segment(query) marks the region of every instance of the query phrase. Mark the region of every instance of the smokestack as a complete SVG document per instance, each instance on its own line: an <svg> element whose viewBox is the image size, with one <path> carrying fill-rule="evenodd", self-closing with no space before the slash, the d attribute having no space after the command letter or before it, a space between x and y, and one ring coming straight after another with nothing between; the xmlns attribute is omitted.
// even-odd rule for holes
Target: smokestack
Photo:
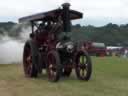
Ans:
<svg viewBox="0 0 128 96"><path fill-rule="evenodd" d="M70 3L64 3L63 5L62 3L63 11L63 21L64 31L66 32L70 32L71 31L71 27L70 16Z"/></svg>

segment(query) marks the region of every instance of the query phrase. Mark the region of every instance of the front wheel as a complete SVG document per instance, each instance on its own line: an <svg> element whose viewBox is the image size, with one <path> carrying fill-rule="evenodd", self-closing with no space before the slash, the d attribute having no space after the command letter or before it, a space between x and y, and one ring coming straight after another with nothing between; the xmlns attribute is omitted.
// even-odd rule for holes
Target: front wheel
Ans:
<svg viewBox="0 0 128 96"><path fill-rule="evenodd" d="M49 52L48 51L47 60L48 60L47 67L48 77L49 81L53 82L57 82L60 78L61 72L61 66L60 62L61 64L59 54L57 51L53 50Z"/></svg>
<svg viewBox="0 0 128 96"><path fill-rule="evenodd" d="M87 52L83 51L79 51L76 56L75 61L75 68L76 74L78 79L83 80L89 81L88 80L90 79L92 71L92 66L91 59Z"/></svg>

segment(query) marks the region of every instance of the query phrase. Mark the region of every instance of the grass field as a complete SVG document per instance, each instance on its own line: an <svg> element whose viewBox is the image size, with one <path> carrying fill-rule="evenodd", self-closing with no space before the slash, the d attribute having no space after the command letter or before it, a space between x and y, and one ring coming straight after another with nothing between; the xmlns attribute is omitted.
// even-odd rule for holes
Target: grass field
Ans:
<svg viewBox="0 0 128 96"><path fill-rule="evenodd" d="M0 96L128 96L128 59L114 57L110 57L100 58L93 57L93 72L91 80L88 82L81 81L76 78L75 74L72 74L70 78L62 78L58 83L54 83L48 82L47 77L46 75L39 76L39 78L37 79L33 79L25 78L23 74L22 65L0 65Z"/></svg>

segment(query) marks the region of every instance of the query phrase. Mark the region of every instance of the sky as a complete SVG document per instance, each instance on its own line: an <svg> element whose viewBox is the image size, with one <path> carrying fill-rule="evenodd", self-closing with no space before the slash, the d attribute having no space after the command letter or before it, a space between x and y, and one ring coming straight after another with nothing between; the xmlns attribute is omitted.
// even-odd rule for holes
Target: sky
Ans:
<svg viewBox="0 0 128 96"><path fill-rule="evenodd" d="M84 15L83 19L74 21L73 23L75 24L79 23L83 25L89 25L102 26L111 22L111 23L118 24L124 24L128 23L128 4L128 0L1 0L0 7L0 22L4 22L11 21L18 22L18 20L21 16L22 17L33 14L41 12L43 12L54 9L60 7L62 3L67 2L71 3L71 9L74 9L79 11L83 13Z"/></svg>

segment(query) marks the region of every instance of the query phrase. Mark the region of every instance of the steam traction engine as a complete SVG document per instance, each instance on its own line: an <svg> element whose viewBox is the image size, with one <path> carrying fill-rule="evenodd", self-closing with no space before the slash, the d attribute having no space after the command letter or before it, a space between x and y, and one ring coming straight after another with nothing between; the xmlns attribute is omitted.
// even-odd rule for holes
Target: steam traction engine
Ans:
<svg viewBox="0 0 128 96"><path fill-rule="evenodd" d="M34 15L25 17L19 19L19 22L31 22L32 32L30 35L30 39L26 41L26 42L24 46L23 59L23 65L25 76L30 77L37 77L39 73L46 69L47 75L48 73L48 79L53 82L55 82L59 80L61 76L70 76L71 72L74 67L78 79L88 81L90 78L92 71L91 59L85 50L83 45L79 46L77 45L81 45L77 42L72 40L71 35L71 20L82 18L83 14L74 10L70 10L70 4L68 3L64 3L61 8L50 11L47 12Z"/></svg>

